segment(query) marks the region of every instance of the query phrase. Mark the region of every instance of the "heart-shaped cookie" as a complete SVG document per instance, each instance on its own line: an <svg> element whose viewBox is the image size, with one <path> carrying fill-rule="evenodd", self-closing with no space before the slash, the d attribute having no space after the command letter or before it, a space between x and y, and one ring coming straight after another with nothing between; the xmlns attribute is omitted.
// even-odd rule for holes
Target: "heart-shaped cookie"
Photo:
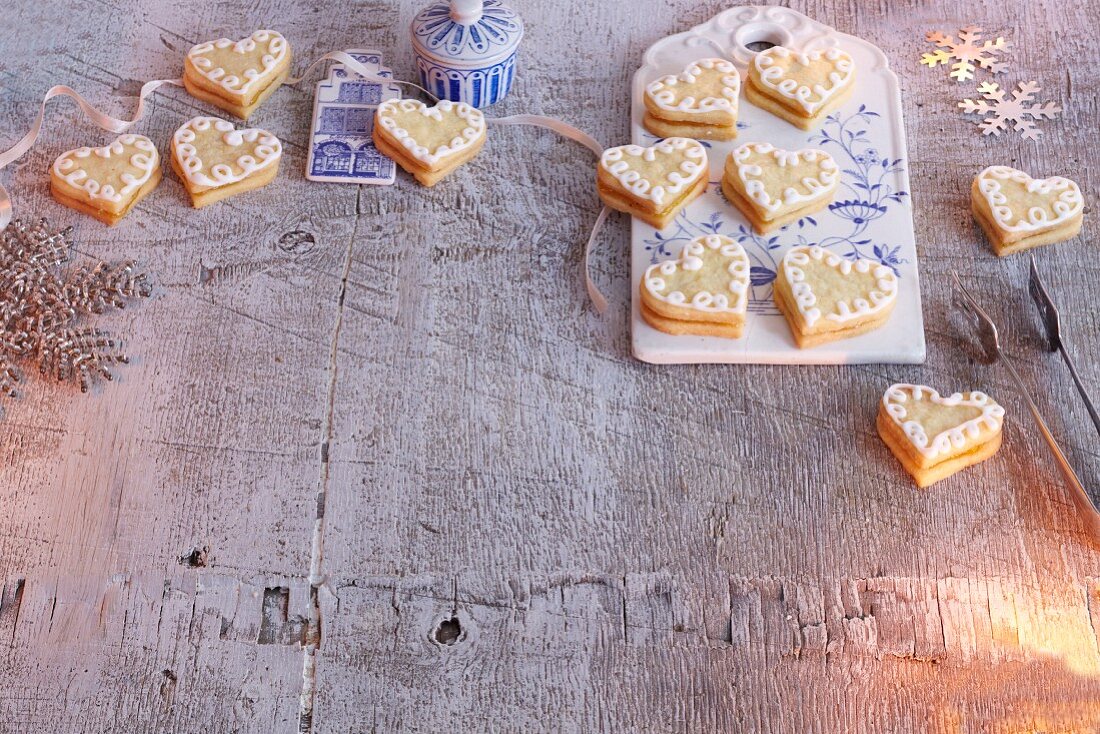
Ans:
<svg viewBox="0 0 1100 734"><path fill-rule="evenodd" d="M786 225L823 208L831 202L839 183L839 169L834 159L823 150L807 149L792 152L777 148L768 143L747 143L734 150L727 159L722 184L727 198L741 210L759 232L765 233Z"/></svg>
<svg viewBox="0 0 1100 734"><path fill-rule="evenodd" d="M790 249L784 257L774 287L775 302L787 320L797 345L804 348L864 333L880 326L887 320L897 300L898 278L891 268L868 259L848 259L816 246L801 246Z"/></svg>
<svg viewBox="0 0 1100 734"><path fill-rule="evenodd" d="M598 170L598 191L607 205L638 217L658 228L666 226L684 205L704 190L707 182L708 165L705 148L696 140L685 138L669 138L650 146L626 145L609 148L602 153Z"/></svg>
<svg viewBox="0 0 1100 734"><path fill-rule="evenodd" d="M451 172L477 155L486 141L486 123L483 113L467 104L443 100L431 107L417 100L398 99L384 102L376 109L373 136L376 147L426 186L432 186Z"/></svg>
<svg viewBox="0 0 1100 734"><path fill-rule="evenodd" d="M834 159L825 151L813 149L789 151L775 147L768 143L748 143L731 152L728 162L732 173L731 182L736 190L766 213L773 214L800 208L818 199L830 198L839 181L839 169Z"/></svg>
<svg viewBox="0 0 1100 734"><path fill-rule="evenodd" d="M744 248L733 239L720 235L708 235L694 238L682 248L679 258L655 264L647 269L642 281L642 300L646 307L666 319L690 322L699 321L734 325L743 322L747 304L750 264Z"/></svg>
<svg viewBox="0 0 1100 734"><path fill-rule="evenodd" d="M671 138L650 146L626 145L606 149L601 156L600 167L612 176L622 188L638 200L651 202L657 207L664 206L706 173L706 151L698 141L682 138Z"/></svg>
<svg viewBox="0 0 1100 734"><path fill-rule="evenodd" d="M224 38L194 46L187 54L187 60L207 79L231 94L242 97L256 87L265 86L264 81L270 82L286 57L289 49L286 39L278 32L270 30L260 30L245 38L235 41Z"/></svg>
<svg viewBox="0 0 1100 734"><path fill-rule="evenodd" d="M184 85L191 94L244 118L270 94L286 76L291 56L289 44L281 34L272 30L259 30L247 37L236 41L224 38L194 46L190 49L185 60Z"/></svg>
<svg viewBox="0 0 1100 734"><path fill-rule="evenodd" d="M929 386L897 384L888 388L883 397L883 405L893 422L902 429L908 441L917 452L930 459L941 458L966 447L968 443L979 439L984 435L1000 430L1005 410L987 395L976 391L964 394L958 393L945 397Z"/></svg>
<svg viewBox="0 0 1100 734"><path fill-rule="evenodd" d="M703 59L689 64L679 75L666 75L647 85L644 97L646 111L642 124L652 133L660 137L686 137L702 139L730 140L737 136L738 98L741 82L737 69L730 62L723 59Z"/></svg>
<svg viewBox="0 0 1100 734"><path fill-rule="evenodd" d="M896 384L887 389L881 402L877 424L882 439L920 486L927 486L961 469L991 456L999 446L1005 410L985 393L975 391L942 396L935 390L924 385Z"/></svg>
<svg viewBox="0 0 1100 734"><path fill-rule="evenodd" d="M1000 254L1005 254L1038 245L1064 240L1075 235L1080 229L1085 200L1075 181L1059 176L1036 180L1026 173L1007 166L990 166L977 175L972 188L972 205L976 216Z"/></svg>
<svg viewBox="0 0 1100 734"><path fill-rule="evenodd" d="M480 111L466 104L444 100L431 107L417 100L401 99L384 102L377 110L377 119L381 127L389 133L410 156L430 167L441 164L450 157L458 155L484 138L486 131L484 116Z"/></svg>
<svg viewBox="0 0 1100 734"><path fill-rule="evenodd" d="M65 152L56 159L51 169L51 191L60 202L91 215L109 224L117 223L135 204L155 187L160 179L160 157L153 142L143 135L122 134L108 145L101 147L83 147Z"/></svg>
<svg viewBox="0 0 1100 734"><path fill-rule="evenodd" d="M194 205L198 207L238 193L265 185L274 179L283 149L278 138L268 131L256 128L238 129L228 121L213 117L200 116L189 120L174 133L172 142L173 166L190 194Z"/></svg>
<svg viewBox="0 0 1100 734"><path fill-rule="evenodd" d="M735 135L741 79L735 66L727 60L711 58L690 63L679 75L667 75L649 84L646 88L644 98L650 120L646 121L647 128L654 119L661 125L668 126L680 122L701 126L713 126L730 130ZM654 133L664 136L661 132Z"/></svg>
<svg viewBox="0 0 1100 734"><path fill-rule="evenodd" d="M846 52L838 48L801 52L780 46L776 46L757 54L749 68L749 83L746 93L750 101L805 129L810 129L825 115L840 105L853 85L855 67L852 57Z"/></svg>

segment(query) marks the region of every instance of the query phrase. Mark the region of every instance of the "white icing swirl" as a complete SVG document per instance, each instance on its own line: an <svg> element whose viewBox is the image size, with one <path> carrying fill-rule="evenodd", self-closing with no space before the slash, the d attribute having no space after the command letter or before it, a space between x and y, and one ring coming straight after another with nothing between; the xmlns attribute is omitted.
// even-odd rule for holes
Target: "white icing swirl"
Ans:
<svg viewBox="0 0 1100 734"><path fill-rule="evenodd" d="M279 32L270 30L258 30L246 38L236 41L224 38L194 46L188 51L188 58L193 66L205 77L235 95L246 95L253 85L278 66L286 56L289 46L286 40ZM216 49L223 50L228 48L233 52L243 55L251 53L258 47L267 44L259 60L260 68L247 67L239 77L218 66L205 55Z"/></svg>
<svg viewBox="0 0 1100 734"><path fill-rule="evenodd" d="M789 285L797 308L810 327L823 317L831 321L842 323L877 313L890 306L897 298L898 278L891 268L871 260L862 258L854 260L843 258L818 246L803 246L793 248L786 253L781 264L781 270ZM836 310L827 314L822 314L812 283L807 279L805 267L812 260L833 268L845 277L853 272L862 274L871 273L875 281L875 287L868 292L837 300Z"/></svg>
<svg viewBox="0 0 1100 734"><path fill-rule="evenodd" d="M655 264L649 267L643 277L644 286L650 295L662 302L706 312L746 313L750 270L750 264L744 248L733 239L720 235L706 235L694 239L683 246L678 260L670 260ZM705 259L712 259L713 267L723 267L730 277L726 292L712 293L702 289L691 295L690 300L680 289L666 292L669 287L667 279L679 270L700 271L705 265ZM707 258L708 251L712 258Z"/></svg>
<svg viewBox="0 0 1100 734"><path fill-rule="evenodd" d="M667 195L676 195L697 182L708 171L706 150L698 141L686 138L672 137L663 140L652 146L646 147L631 144L606 149L601 156L600 165L634 196L640 199L652 201L659 206L664 204ZM647 178L631 165L630 158L639 158L647 162L657 161L659 156L667 162L661 172L664 176L654 180Z"/></svg>
<svg viewBox="0 0 1100 734"><path fill-rule="evenodd" d="M894 384L886 390L882 401L885 410L890 417L903 431L913 446L926 458L934 458L964 446L968 439L978 438L983 428L993 432L1000 431L1006 410L987 395L976 391L967 394L957 393L944 397L930 387L910 384ZM979 416L943 431L930 438L922 425L918 421L909 419L907 406L911 401L927 401L937 405L974 407L982 410Z"/></svg>
<svg viewBox="0 0 1100 734"><path fill-rule="evenodd" d="M1041 179L1036 179L1021 171L1007 166L990 166L977 175L978 187L988 204L998 228L1009 232L1034 231L1056 226L1074 217L1083 210L1084 200L1078 185L1072 180L1058 176ZM1017 215L1010 206L1002 185L1003 180L1010 180L1024 185L1028 193L1050 196L1050 207L1055 216L1051 218L1045 207L1031 206L1025 215Z"/></svg>
<svg viewBox="0 0 1100 734"><path fill-rule="evenodd" d="M189 181L197 186L215 187L239 181L277 162L282 155L282 146L278 138L268 131L257 128L237 130L232 123L216 117L200 116L188 121L175 132L173 138L173 151L180 168ZM206 168L196 144L200 134L212 130L223 133L215 139L223 145L236 148L251 144L234 160L239 172L234 172L233 167L222 162Z"/></svg>
<svg viewBox="0 0 1100 734"><path fill-rule="evenodd" d="M118 203L149 180L160 160L152 140L144 136L132 134L123 134L106 146L96 148L83 147L64 152L53 163L53 172L70 185L83 190L90 200L102 200ZM126 154L130 150L129 164L138 172L123 171L118 176L124 185L117 189L112 185L93 178L80 162L93 156L106 159Z"/></svg>

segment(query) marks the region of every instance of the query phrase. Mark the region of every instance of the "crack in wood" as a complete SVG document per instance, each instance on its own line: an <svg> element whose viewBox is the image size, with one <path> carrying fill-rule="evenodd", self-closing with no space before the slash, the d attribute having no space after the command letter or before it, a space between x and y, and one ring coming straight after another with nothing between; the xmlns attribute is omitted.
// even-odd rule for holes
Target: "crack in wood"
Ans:
<svg viewBox="0 0 1100 734"><path fill-rule="evenodd" d="M12 632L11 643L14 647L16 633L19 627L19 620L26 582L24 578L17 578L5 585L3 592L0 596L0 617L11 615L11 626Z"/></svg>
<svg viewBox="0 0 1100 734"><path fill-rule="evenodd" d="M340 355L339 342L344 319L346 297L353 259L353 252L361 211L362 187L356 193L356 222L346 245L337 303L337 312L330 339L328 364L329 378L326 394L324 432L320 445L320 486L318 492L310 558L310 616L303 641L302 684L299 707L298 727L301 734L308 734L312 729L314 697L316 682L315 652L322 642L322 613L318 589L324 581L322 569L324 545L325 513L331 476L330 447L335 437L335 404L339 373L338 359Z"/></svg>

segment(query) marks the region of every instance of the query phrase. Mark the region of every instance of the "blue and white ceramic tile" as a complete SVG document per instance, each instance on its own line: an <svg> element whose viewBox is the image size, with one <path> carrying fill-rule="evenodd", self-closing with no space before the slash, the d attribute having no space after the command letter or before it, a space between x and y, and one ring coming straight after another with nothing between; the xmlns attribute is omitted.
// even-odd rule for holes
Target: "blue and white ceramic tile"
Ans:
<svg viewBox="0 0 1100 734"><path fill-rule="evenodd" d="M363 79L340 64L333 64L329 69L327 78L317 83L307 162L306 178L317 181L388 185L394 183L396 171L394 162L376 149L372 139L374 113L380 102L400 96L400 87ZM348 54L380 76L392 78L392 71L382 65L382 57L379 52L366 50L348 50Z"/></svg>
<svg viewBox="0 0 1100 734"><path fill-rule="evenodd" d="M744 7L728 10L690 31L658 41L647 52L633 83L633 142L647 146L658 140L642 127L644 85L662 75L676 73L693 60L719 54L733 60L743 74L753 53L740 44L763 40L800 49L839 45L851 54L857 65L856 86L849 100L812 132L803 131L742 99L739 106L739 131L736 141L706 141L710 166L710 185L704 194L683 210L675 222L661 232L635 218L632 225L633 351L640 360L663 363L921 363L926 355L900 96L897 80L881 51L866 41L837 32L794 11L780 7ZM866 257L888 265L899 275L900 297L886 326L861 336L803 350L796 346L772 299L772 287L781 259L790 246L815 244L851 258ZM637 286L648 265L678 256L683 244L696 236L714 233L730 236L743 244L751 262L751 287L745 335L740 339L667 335L642 321L637 304ZM840 188L831 206L767 236L758 235L737 209L726 201L719 186L726 158L739 144L760 140L790 150L812 147L828 150L843 170Z"/></svg>

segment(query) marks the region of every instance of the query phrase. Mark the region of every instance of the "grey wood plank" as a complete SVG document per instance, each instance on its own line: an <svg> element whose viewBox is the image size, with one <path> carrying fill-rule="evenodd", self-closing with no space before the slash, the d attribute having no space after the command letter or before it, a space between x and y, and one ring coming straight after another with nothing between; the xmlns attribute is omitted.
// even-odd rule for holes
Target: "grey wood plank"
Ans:
<svg viewBox="0 0 1100 734"><path fill-rule="evenodd" d="M158 296L110 319L138 359L90 396L34 379L0 422L0 641L0 731L948 731L1100 729L1100 557L1087 545L1053 468L1002 372L970 362L957 347L948 312L950 272L959 271L991 308L1053 428L1088 485L1100 478L1098 442L1057 357L1039 352L1038 325L1025 292L1026 259L997 260L965 210L971 176L990 162L1075 177L1095 211L1097 182L1088 165L1098 117L1098 70L1066 62L1094 55L1098 21L1066 6L812 1L791 6L884 48L903 85L929 351L926 365L805 368L641 365L629 357L627 221L612 217L596 259L596 275L615 305L601 318L584 301L579 247L597 213L590 153L543 130L493 129L485 152L437 188L423 190L402 174L392 189L310 184L302 178L313 86L281 90L255 118L288 143L279 184L214 208L192 212L173 176L122 226L110 232L53 204L43 171L60 150L109 137L73 120L68 102L51 106L43 142L2 176L22 207L74 224L81 250L97 257L136 256L156 277ZM352 3L338 13L285 0L175 7L125 0L75 6L49 1L17 7L21 32L0 38L0 142L20 135L48 84L65 79L124 115L141 79L177 75L181 53L194 42L270 24L290 37L300 63L334 48L378 46L405 79L415 73L404 30L419 1ZM610 145L627 139L628 81L648 44L711 18L724 2L674 3L517 4L529 28L516 90L493 114L533 112L566 118ZM993 392L1011 411L999 457L928 490L916 491L873 432L873 414L883 388L898 379ZM926 29L951 31L974 21L1015 41L1003 83L1034 78L1067 108L1036 143L982 138L953 106L973 91L917 64ZM1100 323L1088 296L1096 277L1087 218L1084 237L1037 253L1046 278L1057 288L1086 383L1097 390ZM206 107L177 90L157 96L143 129L164 149L177 124ZM308 231L313 246L288 250L284 234ZM127 40L119 46L97 42L105 30Z"/></svg>
<svg viewBox="0 0 1100 734"><path fill-rule="evenodd" d="M4 447L0 566L8 585L1 728L13 731L296 731L302 690L302 642L312 612L308 577L330 366L331 325L337 312L343 261L352 241L357 193L353 188L309 186L301 177L310 95L290 91L259 120L289 141L281 184L212 210L192 211L178 182L170 176L124 225L110 231L51 202L44 172L58 151L111 137L72 119L70 103L53 103L42 142L5 177L22 210L73 223L79 249L91 256L136 258L156 277L157 297L109 319L137 361L118 371L118 382L82 397L72 389L30 379L24 400L9 405L1 426ZM129 114L138 79L179 75L180 50L200 38L183 8L152 12L141 4L84 7L43 4L22 9L41 34L21 34L13 53L24 61L1 106L5 133L23 129L45 87L64 79L120 115ZM186 118L206 109L178 89L156 97L142 130L165 152L170 134ZM138 41L139 57L130 46L96 45L96 33L110 28ZM313 250L288 252L281 237L298 229L313 234ZM200 567L185 562L193 548L207 548Z"/></svg>

